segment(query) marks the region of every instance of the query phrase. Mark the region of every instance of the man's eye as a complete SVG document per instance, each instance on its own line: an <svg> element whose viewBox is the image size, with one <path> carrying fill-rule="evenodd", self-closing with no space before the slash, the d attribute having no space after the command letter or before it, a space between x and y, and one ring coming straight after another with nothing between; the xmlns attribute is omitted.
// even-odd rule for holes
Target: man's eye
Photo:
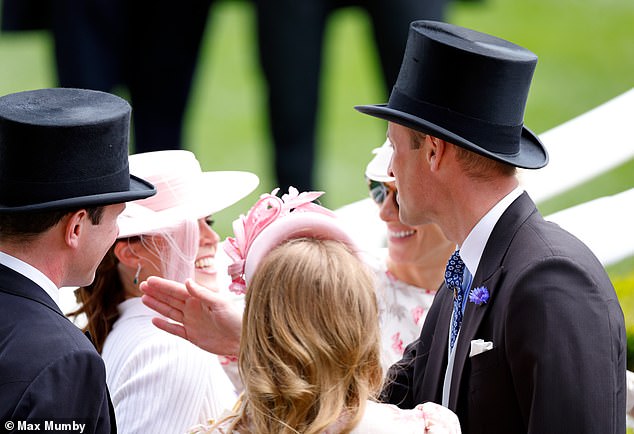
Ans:
<svg viewBox="0 0 634 434"><path fill-rule="evenodd" d="M211 228L214 225L215 221L212 217L207 217L205 220L206 224Z"/></svg>

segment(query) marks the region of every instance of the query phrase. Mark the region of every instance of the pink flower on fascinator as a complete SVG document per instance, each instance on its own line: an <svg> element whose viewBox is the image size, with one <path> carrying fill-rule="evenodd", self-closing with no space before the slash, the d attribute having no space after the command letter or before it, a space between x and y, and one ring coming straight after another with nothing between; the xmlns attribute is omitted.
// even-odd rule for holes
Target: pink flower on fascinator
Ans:
<svg viewBox="0 0 634 434"><path fill-rule="evenodd" d="M332 212L312 202L320 197L325 192L302 192L301 195L295 187L289 187L289 193L282 195L283 207L287 212L283 214L285 215L292 210L296 211L310 211L334 215ZM275 189L271 194L275 195L279 189Z"/></svg>
<svg viewBox="0 0 634 434"><path fill-rule="evenodd" d="M334 216L333 212L312 202L321 196L324 192L304 192L300 194L296 188L290 186L288 194L282 195L281 200L277 195L278 187L269 194L263 194L249 211L246 216L242 215L233 222L234 237L228 237L224 245L224 249L233 262L227 269L232 278L232 283L228 286L232 292L243 295L246 291L246 283L244 277L245 259L253 242L263 230L275 221L293 212L314 212Z"/></svg>
<svg viewBox="0 0 634 434"><path fill-rule="evenodd" d="M274 195L278 190L274 190L272 194L264 194L249 211L246 217L243 215L233 222L234 237L228 237L224 246L226 252L233 262L228 268L228 272L232 277L232 282L229 287L230 290L238 294L244 294L246 290L245 282L243 277L244 271L244 261L249 248L253 241L262 230L276 219L280 214L282 210L282 200Z"/></svg>

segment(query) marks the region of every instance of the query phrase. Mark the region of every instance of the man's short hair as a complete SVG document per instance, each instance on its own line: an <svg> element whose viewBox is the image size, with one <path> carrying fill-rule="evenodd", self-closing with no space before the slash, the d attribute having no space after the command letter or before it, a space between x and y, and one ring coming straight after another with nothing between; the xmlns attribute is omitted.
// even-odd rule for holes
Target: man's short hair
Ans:
<svg viewBox="0 0 634 434"><path fill-rule="evenodd" d="M484 156L466 149L457 145L453 145L456 149L457 159L463 171L473 178L485 180L493 176L514 176L517 172L516 167ZM419 149L428 135L417 130L411 130L410 136L412 149Z"/></svg>
<svg viewBox="0 0 634 434"><path fill-rule="evenodd" d="M13 238L29 238L34 237L44 232L61 221L64 216L82 209L86 209L89 218L94 225L100 224L104 210L104 206L97 206L95 207L90 207L60 210L34 212L0 213L0 238L8 239Z"/></svg>
<svg viewBox="0 0 634 434"><path fill-rule="evenodd" d="M468 175L473 178L484 180L498 176L514 176L517 172L516 167L481 155L456 145L456 150L457 160L464 172Z"/></svg>
<svg viewBox="0 0 634 434"><path fill-rule="evenodd" d="M415 130L411 129L410 138L410 148L413 149L419 149L423 144L428 134Z"/></svg>

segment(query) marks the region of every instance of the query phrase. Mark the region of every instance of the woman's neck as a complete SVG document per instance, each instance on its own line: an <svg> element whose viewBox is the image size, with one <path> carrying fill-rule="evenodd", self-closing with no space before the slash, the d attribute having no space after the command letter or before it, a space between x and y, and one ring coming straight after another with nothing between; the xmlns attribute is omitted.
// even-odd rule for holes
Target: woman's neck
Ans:
<svg viewBox="0 0 634 434"><path fill-rule="evenodd" d="M407 284L433 291L438 290L444 279L444 273L447 261L451 254L455 250L455 245L450 242L445 242L431 249L427 249L419 259L415 262L395 262L388 255L387 262L387 269L395 278Z"/></svg>
<svg viewBox="0 0 634 434"><path fill-rule="evenodd" d="M133 270L119 262L117 265L119 277L124 290L125 298L126 300L135 297L139 297L143 295L139 288L140 279L136 278L137 282L135 282L135 276L136 270Z"/></svg>

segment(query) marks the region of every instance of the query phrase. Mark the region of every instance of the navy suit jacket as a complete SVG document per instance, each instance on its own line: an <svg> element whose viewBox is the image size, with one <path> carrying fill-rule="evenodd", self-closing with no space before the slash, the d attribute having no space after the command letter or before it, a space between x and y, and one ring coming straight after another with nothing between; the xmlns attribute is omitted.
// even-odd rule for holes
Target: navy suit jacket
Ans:
<svg viewBox="0 0 634 434"><path fill-rule="evenodd" d="M17 421L30 421L41 424L40 429L44 430L44 420L56 423L87 423L84 433L116 433L116 423L105 380L105 365L89 339L65 317L52 299L35 283L18 273L0 264L0 426L5 427L5 421L12 421L17 429Z"/></svg>
<svg viewBox="0 0 634 434"><path fill-rule="evenodd" d="M525 192L503 214L491 233L473 280L472 288L483 286L489 290L490 298L485 305L468 302L457 342L452 378L449 408L457 413L464 433L508 434L521 433L593 433L598 434L625 433L626 361L626 340L622 310L612 285L601 264L583 243L556 225L544 220ZM440 403L448 355L448 335L453 303L451 292L443 283L430 309L419 339L407 347L403 358L391 368L384 394L385 400L407 409L429 400ZM493 342L493 349L470 358L470 342L476 339Z"/></svg>

